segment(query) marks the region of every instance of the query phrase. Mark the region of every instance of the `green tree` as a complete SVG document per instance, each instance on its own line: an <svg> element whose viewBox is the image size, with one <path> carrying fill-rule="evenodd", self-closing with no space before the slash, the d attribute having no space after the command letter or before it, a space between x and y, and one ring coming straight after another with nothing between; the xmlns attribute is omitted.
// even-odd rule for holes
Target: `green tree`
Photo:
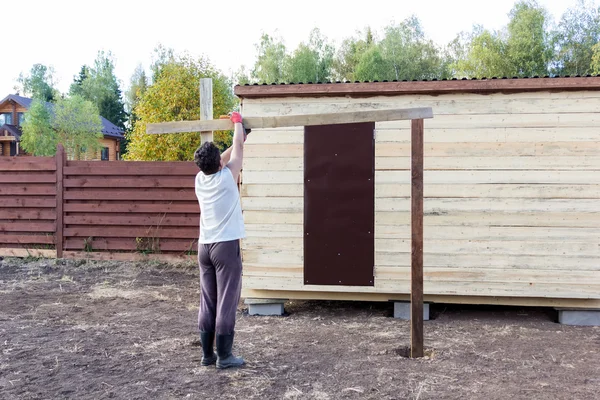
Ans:
<svg viewBox="0 0 600 400"><path fill-rule="evenodd" d="M110 53L99 52L93 67L83 66L78 77L75 78L70 90L70 95L80 95L85 99L90 101L98 108L100 115L124 130L128 115L125 111L124 104L120 87L114 72L114 62Z"/></svg>
<svg viewBox="0 0 600 400"><path fill-rule="evenodd" d="M20 146L28 153L35 156L51 156L55 155L57 146L57 136L56 132L52 127L52 119L46 103L42 100L34 99L29 109L25 114L25 119L21 127L23 131L20 142Z"/></svg>
<svg viewBox="0 0 600 400"><path fill-rule="evenodd" d="M63 144L67 154L70 159L80 160L86 154L96 154L100 149L100 141L103 137L102 130L102 122L97 107L91 102L78 95L74 95L64 99L59 100L54 107L54 116L52 125L56 132L58 142Z"/></svg>
<svg viewBox="0 0 600 400"><path fill-rule="evenodd" d="M155 81L149 86L142 96L134 111L139 118L132 131L128 136L129 141L128 151L124 159L133 160L152 160L181 161L192 160L194 151L200 144L200 136L198 132L157 135L146 134L146 124L151 123L186 120L196 120L200 118L200 108L199 91L200 79L208 77L213 78L213 118L229 113L236 105L236 99L233 94L231 82L214 68L206 59L195 60L188 56L174 56L172 60L160 64L160 70ZM214 141L223 150L231 144L231 132L215 132Z"/></svg>
<svg viewBox="0 0 600 400"><path fill-rule="evenodd" d="M149 84L146 73L141 64L136 67L130 81L130 86L126 93L126 103L127 111L130 117L128 122L131 128L139 118L135 114L134 110L147 89Z"/></svg>
<svg viewBox="0 0 600 400"><path fill-rule="evenodd" d="M548 12L534 0L523 0L516 3L509 14L510 20L507 29L507 55L517 75L521 77L526 76L543 76L548 74L549 65L553 55L548 27L550 18Z"/></svg>
<svg viewBox="0 0 600 400"><path fill-rule="evenodd" d="M600 42L600 7L596 7L593 3L585 0L579 0L575 6L568 9L563 15L559 23L557 28L553 33L552 42L556 52L556 56L553 67L553 73L560 75L586 75L592 72L592 58L594 53L593 48L596 44Z"/></svg>
<svg viewBox="0 0 600 400"><path fill-rule="evenodd" d="M473 78L513 76L516 72L507 54L508 53L506 41L501 36L498 32L492 32L477 25L468 40L466 54L463 53L464 58L458 58L453 64L451 68L456 76L470 77ZM460 44L455 41L454 46L460 50Z"/></svg>
<svg viewBox="0 0 600 400"><path fill-rule="evenodd" d="M373 45L366 50L360 57L355 69L354 74L355 80L362 81L370 81L375 80L380 81L387 80L389 76L393 73L393 68L390 64L388 59L387 61L384 56L380 45Z"/></svg>
<svg viewBox="0 0 600 400"><path fill-rule="evenodd" d="M600 74L600 41L599 43L598 43L592 48L593 52L592 56L591 67L592 74Z"/></svg>
<svg viewBox="0 0 600 400"><path fill-rule="evenodd" d="M280 83L284 81L284 64L286 56L286 48L281 38L275 38L263 33L259 43L256 46L258 54L251 76L256 82L263 83Z"/></svg>
<svg viewBox="0 0 600 400"><path fill-rule="evenodd" d="M289 58L287 58L285 65L285 76L287 81L292 82L325 82L331 80L334 51L333 46L328 43L326 38L322 36L319 29L316 28L311 31L308 43L301 43Z"/></svg>
<svg viewBox="0 0 600 400"><path fill-rule="evenodd" d="M58 91L54 88L54 80L53 76L54 72L53 68L40 64L34 64L31 69L28 75L20 74L17 80L18 84L15 89L22 90L23 95L49 102L55 101L60 95Z"/></svg>
<svg viewBox="0 0 600 400"><path fill-rule="evenodd" d="M375 37L370 27L367 27L365 32L359 32L357 37L351 37L343 40L339 49L333 62L333 69L336 79L344 81L357 81L356 70L362 56L375 45Z"/></svg>
<svg viewBox="0 0 600 400"><path fill-rule="evenodd" d="M439 50L432 41L426 38L419 21L416 17L412 16L399 24L395 25L390 25L385 28L385 35L380 44L382 55L391 69L387 71L384 79L391 80L414 80L440 78L442 74L442 60Z"/></svg>
<svg viewBox="0 0 600 400"><path fill-rule="evenodd" d="M246 70L246 69L245 65L242 65L233 75L232 80L235 84L239 85L243 85L252 83L252 80L250 72Z"/></svg>

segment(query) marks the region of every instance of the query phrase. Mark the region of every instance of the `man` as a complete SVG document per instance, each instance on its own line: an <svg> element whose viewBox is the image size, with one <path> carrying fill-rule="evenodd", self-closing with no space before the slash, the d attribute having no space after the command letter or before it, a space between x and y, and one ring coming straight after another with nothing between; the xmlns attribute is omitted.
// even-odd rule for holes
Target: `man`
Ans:
<svg viewBox="0 0 600 400"><path fill-rule="evenodd" d="M221 155L218 148L211 142L204 143L195 151L195 162L200 169L195 180L195 190L201 211L198 257L200 269L201 289L201 298L198 321L203 353L201 364L207 366L214 364L220 369L242 366L244 362L243 358L233 356L232 351L236 314L241 292L242 267L239 240L245 236L245 231L237 183L242 166L244 142L246 138L241 115L235 111L230 118L234 125L233 145ZM216 354L212 351L216 333Z"/></svg>

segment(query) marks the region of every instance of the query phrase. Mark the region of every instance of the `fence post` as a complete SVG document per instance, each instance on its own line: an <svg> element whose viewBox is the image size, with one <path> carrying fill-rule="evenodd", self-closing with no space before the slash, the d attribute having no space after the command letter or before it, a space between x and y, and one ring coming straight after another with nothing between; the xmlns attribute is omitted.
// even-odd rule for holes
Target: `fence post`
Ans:
<svg viewBox="0 0 600 400"><path fill-rule="evenodd" d="M55 158L56 162L56 223L55 236L56 258L63 258L63 249L64 237L63 233L64 221L63 213L64 195L64 189L63 185L65 160L65 151L62 144L58 144Z"/></svg>
<svg viewBox="0 0 600 400"><path fill-rule="evenodd" d="M424 128L423 119L411 120L411 142L412 146L411 155L411 268L411 357L416 358L423 357L424 353L423 324L423 199L424 193L423 189L424 149Z"/></svg>

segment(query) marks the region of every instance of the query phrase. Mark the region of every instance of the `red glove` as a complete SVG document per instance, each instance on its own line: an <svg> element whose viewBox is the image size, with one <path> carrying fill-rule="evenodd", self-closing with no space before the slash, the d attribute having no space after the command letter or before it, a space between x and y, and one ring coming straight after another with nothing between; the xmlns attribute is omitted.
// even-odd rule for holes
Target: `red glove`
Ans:
<svg viewBox="0 0 600 400"><path fill-rule="evenodd" d="M230 118L230 119L234 124L236 123L240 123L242 122L242 118L241 114L237 112L233 112Z"/></svg>

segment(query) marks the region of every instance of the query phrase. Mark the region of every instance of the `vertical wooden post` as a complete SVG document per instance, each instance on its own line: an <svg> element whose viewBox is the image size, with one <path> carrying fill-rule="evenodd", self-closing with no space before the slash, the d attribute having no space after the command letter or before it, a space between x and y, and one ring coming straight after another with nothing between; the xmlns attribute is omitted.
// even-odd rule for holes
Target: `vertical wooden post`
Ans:
<svg viewBox="0 0 600 400"><path fill-rule="evenodd" d="M213 120L213 101L212 78L200 78L200 120ZM201 134L201 142L203 143L207 141L213 141L213 131L202 131Z"/></svg>
<svg viewBox="0 0 600 400"><path fill-rule="evenodd" d="M63 233L64 219L63 217L64 189L63 185L65 160L66 160L64 147L59 143L55 157L56 165L56 223L55 236L56 258L63 258L63 248L64 238Z"/></svg>
<svg viewBox="0 0 600 400"><path fill-rule="evenodd" d="M411 142L412 146L411 155L411 240L412 244L411 253L411 358L423 357L424 353L423 322L423 190L424 130L423 119L411 120Z"/></svg>

